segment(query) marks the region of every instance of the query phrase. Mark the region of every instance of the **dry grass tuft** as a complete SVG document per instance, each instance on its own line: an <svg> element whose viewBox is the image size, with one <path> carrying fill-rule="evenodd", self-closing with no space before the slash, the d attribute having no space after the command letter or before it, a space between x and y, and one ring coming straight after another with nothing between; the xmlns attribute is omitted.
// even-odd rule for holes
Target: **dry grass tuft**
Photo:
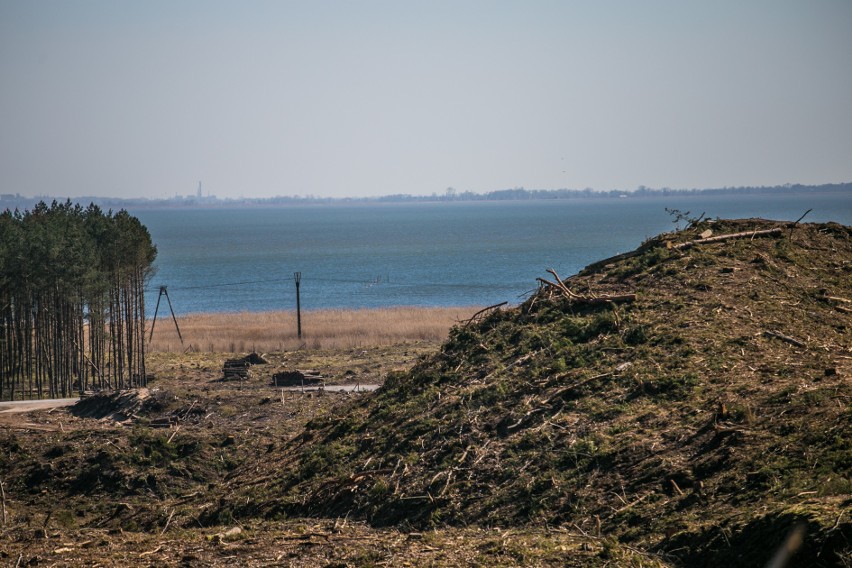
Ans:
<svg viewBox="0 0 852 568"><path fill-rule="evenodd" d="M292 350L304 347L316 349L371 347L395 344L408 341L444 341L450 328L458 322L468 318L477 311L477 307L431 308L406 307L379 309L337 310L306 311L302 315L302 339L298 340L296 314L288 311L209 314L195 314L179 317L178 322L184 342L182 346L171 318L158 318L148 350L152 352L181 352L191 347L197 351L239 353L251 351L266 352Z"/></svg>

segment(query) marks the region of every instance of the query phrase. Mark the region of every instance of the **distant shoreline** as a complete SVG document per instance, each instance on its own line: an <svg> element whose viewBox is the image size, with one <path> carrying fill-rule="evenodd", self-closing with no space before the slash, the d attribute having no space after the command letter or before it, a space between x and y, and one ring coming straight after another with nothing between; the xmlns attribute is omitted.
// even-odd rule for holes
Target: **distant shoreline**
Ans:
<svg viewBox="0 0 852 568"><path fill-rule="evenodd" d="M837 183L816 185L790 184L774 186L751 186L691 189L679 188L650 188L643 186L630 190L616 189L599 191L590 188L582 189L528 189L521 187L479 193L468 191L458 192L450 188L441 194L423 195L398 194L373 197L329 197L292 195L257 198L219 198L215 196L179 195L169 198L130 198L87 196L74 197L42 195L28 197L17 194L0 194L0 210L28 209L43 201L47 203L54 201L86 204L93 203L104 208L143 209L198 208L239 208L314 205L375 205L384 204L518 202L556 200L617 199L639 199L659 197L681 197L700 196L707 197L741 195L775 195L852 193L852 182Z"/></svg>
<svg viewBox="0 0 852 568"><path fill-rule="evenodd" d="M323 313L359 313L397 311L439 311L452 310L465 311L470 310L477 311L485 306L471 305L437 306L403 305L394 305L379 307L351 307L329 308L302 308L301 312L303 316ZM296 317L296 309L251 310L210 311L205 311L182 313L175 313L176 319L199 317L249 317L288 316ZM161 305L157 318L157 326L159 327L161 319L165 317L172 318L167 306ZM153 311L146 314L146 321L151 322L153 318Z"/></svg>

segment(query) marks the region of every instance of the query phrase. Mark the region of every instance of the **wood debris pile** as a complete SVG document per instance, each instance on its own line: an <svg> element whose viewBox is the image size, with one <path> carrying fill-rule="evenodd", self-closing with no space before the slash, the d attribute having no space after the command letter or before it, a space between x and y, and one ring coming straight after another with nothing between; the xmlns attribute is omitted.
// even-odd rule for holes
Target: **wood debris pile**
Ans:
<svg viewBox="0 0 852 568"><path fill-rule="evenodd" d="M577 294L568 288L553 269L546 270L555 277L555 283L542 278L537 279L542 287L542 291L546 291L548 298L552 298L554 293L557 295L561 295L573 303L595 305L596 304L608 304L627 302L633 302L636 298L636 294L632 293L612 295L581 295Z"/></svg>
<svg viewBox="0 0 852 568"><path fill-rule="evenodd" d="M227 381L234 380L247 380L250 376L250 369L252 365L266 364L269 362L262 356L254 352L242 358L226 360L223 366L223 380Z"/></svg>
<svg viewBox="0 0 852 568"><path fill-rule="evenodd" d="M273 374L272 379L272 385L279 387L306 386L322 386L326 383L324 377L315 370L293 370L291 371L284 371Z"/></svg>
<svg viewBox="0 0 852 568"><path fill-rule="evenodd" d="M117 422L126 422L138 418L139 413L143 410L145 404L151 397L149 389L145 388L111 391L104 391L82 398L72 407L71 411L75 416L102 419L111 419Z"/></svg>

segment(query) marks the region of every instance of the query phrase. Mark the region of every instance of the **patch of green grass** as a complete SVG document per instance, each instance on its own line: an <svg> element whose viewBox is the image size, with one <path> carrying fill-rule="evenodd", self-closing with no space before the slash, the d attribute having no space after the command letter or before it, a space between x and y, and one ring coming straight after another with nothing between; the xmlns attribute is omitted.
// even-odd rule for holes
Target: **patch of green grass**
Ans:
<svg viewBox="0 0 852 568"><path fill-rule="evenodd" d="M647 326L641 324L632 326L626 330L623 336L623 339L626 344L633 346L641 345L647 342L649 331Z"/></svg>
<svg viewBox="0 0 852 568"><path fill-rule="evenodd" d="M657 397L669 400L679 400L687 398L700 383L697 373L688 372L680 374L666 374L644 380L639 385L640 393L653 397Z"/></svg>
<svg viewBox="0 0 852 568"><path fill-rule="evenodd" d="M128 442L134 450L126 455L127 460L134 465L163 466L179 458L181 454L187 455L193 453L195 445L186 446L170 443L166 434L156 433L146 428L136 428L128 438ZM119 460L125 457L123 453L121 456L116 456Z"/></svg>
<svg viewBox="0 0 852 568"><path fill-rule="evenodd" d="M311 445L302 455L299 467L299 477L304 479L321 472L325 475L337 475L351 466L346 459L355 452L355 448L339 441L328 443Z"/></svg>

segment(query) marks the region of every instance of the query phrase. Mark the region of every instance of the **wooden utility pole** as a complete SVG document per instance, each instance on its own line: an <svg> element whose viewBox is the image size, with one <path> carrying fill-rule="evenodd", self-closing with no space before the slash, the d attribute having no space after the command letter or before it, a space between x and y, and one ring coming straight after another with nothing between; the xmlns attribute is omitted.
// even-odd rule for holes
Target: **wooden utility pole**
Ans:
<svg viewBox="0 0 852 568"><path fill-rule="evenodd" d="M297 336L301 341L302 335L301 323L300 302L300 288L301 272L295 272L294 274L296 290L297 314Z"/></svg>

